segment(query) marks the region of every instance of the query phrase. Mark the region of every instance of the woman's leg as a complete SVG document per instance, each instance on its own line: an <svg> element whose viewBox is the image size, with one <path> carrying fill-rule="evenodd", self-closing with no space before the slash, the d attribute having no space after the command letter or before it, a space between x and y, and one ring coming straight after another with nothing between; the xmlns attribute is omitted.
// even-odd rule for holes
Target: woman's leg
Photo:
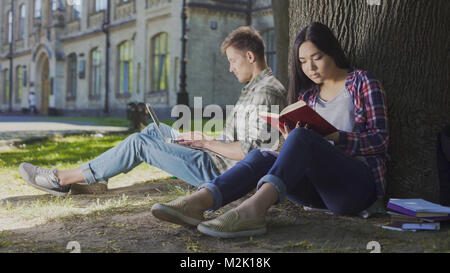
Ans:
<svg viewBox="0 0 450 273"><path fill-rule="evenodd" d="M253 150L242 160L229 170L211 181L200 186L199 189L204 192L204 188L208 190L212 196L214 201L213 206L207 209L216 210L244 196L252 190L256 188L258 182L270 169L276 160L278 153L269 150L257 149L258 150Z"/></svg>
<svg viewBox="0 0 450 273"><path fill-rule="evenodd" d="M278 193L278 203L288 195L293 201L301 203L315 201L309 195L314 189L323 201L323 204L335 214L355 214L370 206L376 199L375 184L369 167L362 162L347 155L329 143L319 135L313 131L302 128L298 128L291 132L280 153L277 160L267 175L262 178L258 184L259 188L265 183L271 183ZM311 183L313 187L305 188L306 183Z"/></svg>
<svg viewBox="0 0 450 273"><path fill-rule="evenodd" d="M156 204L152 207L152 211L153 215L161 220L167 221L179 224L185 224L195 226L203 220L203 213L208 210L216 210L225 205L244 196L244 195L256 188L257 183L261 177L265 175L275 161L277 153L271 151L259 150L253 150L242 160L229 170L211 181L200 186L198 191L188 196L180 198L168 203Z"/></svg>

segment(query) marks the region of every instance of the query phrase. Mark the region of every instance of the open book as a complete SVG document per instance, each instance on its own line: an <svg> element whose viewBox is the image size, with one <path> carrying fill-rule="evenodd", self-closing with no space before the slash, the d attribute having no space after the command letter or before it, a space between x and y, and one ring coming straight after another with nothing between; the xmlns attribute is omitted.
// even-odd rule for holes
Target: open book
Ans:
<svg viewBox="0 0 450 273"><path fill-rule="evenodd" d="M337 129L306 104L305 102L301 100L297 102L288 106L281 111L280 114L263 112L258 115L272 126L280 130L280 127L284 129L284 123L287 123L292 130L294 128L299 120L301 124L308 124L310 129L311 129L323 136L329 135L337 131Z"/></svg>

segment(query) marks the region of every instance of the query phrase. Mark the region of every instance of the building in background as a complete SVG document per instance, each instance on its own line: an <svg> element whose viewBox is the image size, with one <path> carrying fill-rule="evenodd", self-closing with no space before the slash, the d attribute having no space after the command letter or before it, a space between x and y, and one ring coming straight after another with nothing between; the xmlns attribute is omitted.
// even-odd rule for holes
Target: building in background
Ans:
<svg viewBox="0 0 450 273"><path fill-rule="evenodd" d="M106 68L109 73L108 107L110 115L124 115L128 102L143 101L152 103L158 111L168 114L172 106L176 105L180 82L180 65L182 25L182 0L110 0L111 5L108 9L108 0L0 0L0 111L7 112L11 103L13 112L28 108L28 92L35 90L38 111L44 114L79 115L102 115L105 108L106 88ZM275 69L276 57L273 17L270 0L245 0L237 1L215 0L188 0L186 4L187 9L186 82L190 103L196 97L202 97L203 105L216 104L223 106L235 103L242 86L228 70L229 66L226 57L221 54L220 46L225 37L233 30L240 26L249 24L260 31L266 42L268 63ZM108 67L106 67L106 37L104 24L109 9L109 34L110 46ZM11 44L13 69L10 68Z"/></svg>

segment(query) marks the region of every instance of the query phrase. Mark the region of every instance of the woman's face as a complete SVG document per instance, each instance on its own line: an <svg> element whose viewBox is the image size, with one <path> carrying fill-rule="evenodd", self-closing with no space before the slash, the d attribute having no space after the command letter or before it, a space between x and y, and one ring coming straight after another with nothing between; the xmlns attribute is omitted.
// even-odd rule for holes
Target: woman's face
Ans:
<svg viewBox="0 0 450 273"><path fill-rule="evenodd" d="M304 74L316 84L322 84L326 80L332 78L336 73L337 67L333 58L319 50L312 42L306 41L300 45L299 50L299 61L303 70Z"/></svg>

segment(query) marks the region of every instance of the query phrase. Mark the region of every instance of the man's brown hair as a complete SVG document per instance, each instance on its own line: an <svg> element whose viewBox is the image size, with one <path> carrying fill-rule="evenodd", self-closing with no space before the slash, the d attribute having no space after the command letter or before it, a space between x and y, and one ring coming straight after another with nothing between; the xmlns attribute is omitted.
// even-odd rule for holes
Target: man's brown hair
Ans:
<svg viewBox="0 0 450 273"><path fill-rule="evenodd" d="M247 26L242 26L235 30L226 37L221 46L221 50L224 55L228 47L233 47L238 50L245 52L250 51L254 53L257 60L261 62L261 61L265 61L265 47L264 42L260 34L256 30L251 27Z"/></svg>

